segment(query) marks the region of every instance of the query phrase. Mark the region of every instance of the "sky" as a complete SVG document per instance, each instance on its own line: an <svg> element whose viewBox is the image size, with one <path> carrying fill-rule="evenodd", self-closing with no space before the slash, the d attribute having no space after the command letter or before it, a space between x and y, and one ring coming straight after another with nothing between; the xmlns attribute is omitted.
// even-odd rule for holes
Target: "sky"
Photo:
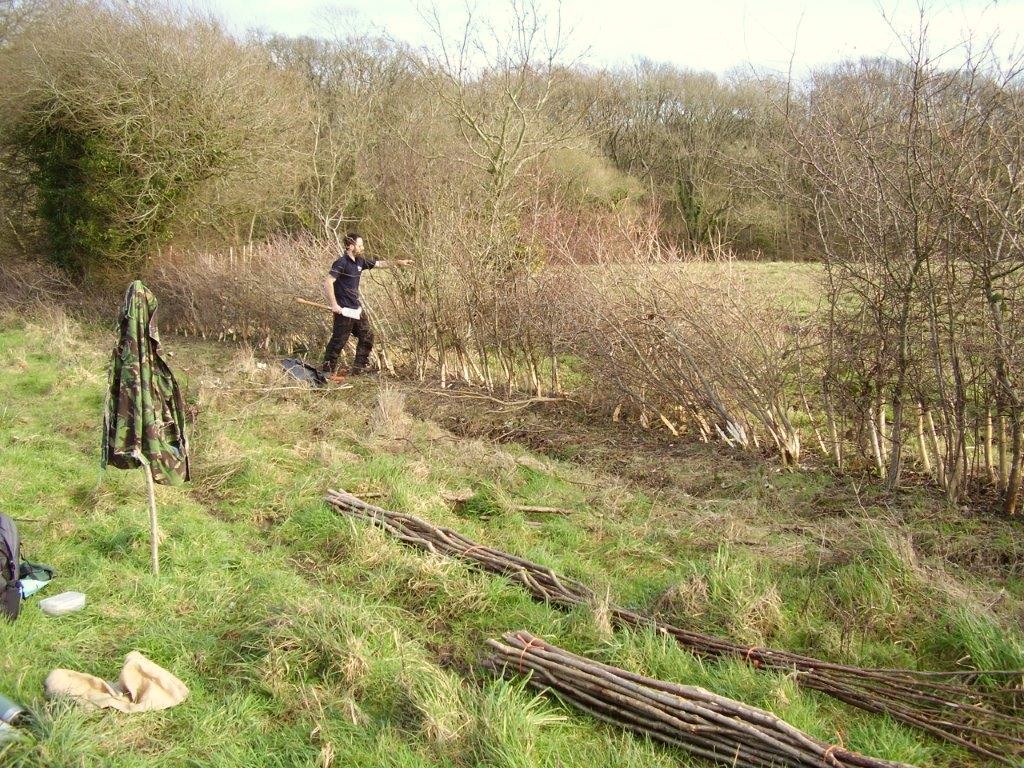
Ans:
<svg viewBox="0 0 1024 768"><path fill-rule="evenodd" d="M881 55L902 56L904 40L920 26L918 0L572 0L536 0L552 20L560 14L563 27L571 30L570 51L585 63L598 67L627 64L641 57L686 68L724 73L734 69L752 67L786 72L792 63L795 74L845 58ZM292 35L336 36L349 30L381 33L421 47L434 40L422 12L436 6L445 29L452 33L462 28L467 0L344 0L332 3L321 0L207 0L202 6L214 11L239 33L251 28ZM1005 61L1024 47L1024 0L925 0L930 42L929 51L951 65L962 59L964 41L984 41L999 33L993 50ZM478 0L472 4L478 15L498 18L510 5L506 0Z"/></svg>

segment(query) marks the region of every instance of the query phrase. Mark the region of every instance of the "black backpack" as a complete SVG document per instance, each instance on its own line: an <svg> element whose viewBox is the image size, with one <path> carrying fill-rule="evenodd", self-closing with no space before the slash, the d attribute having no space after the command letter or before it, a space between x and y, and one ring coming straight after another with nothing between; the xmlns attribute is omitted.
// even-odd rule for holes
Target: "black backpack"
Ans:
<svg viewBox="0 0 1024 768"><path fill-rule="evenodd" d="M16 526L12 518L0 513L0 616L5 616L12 621L17 618L20 611L21 599L21 590L19 582L20 574L20 542Z"/></svg>

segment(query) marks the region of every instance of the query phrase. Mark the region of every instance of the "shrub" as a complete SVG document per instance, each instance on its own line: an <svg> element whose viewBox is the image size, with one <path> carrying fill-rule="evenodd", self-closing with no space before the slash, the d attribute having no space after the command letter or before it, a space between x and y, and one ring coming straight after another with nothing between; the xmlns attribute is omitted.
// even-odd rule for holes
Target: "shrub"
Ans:
<svg viewBox="0 0 1024 768"><path fill-rule="evenodd" d="M298 153L306 139L309 112L303 90L273 68L268 56L257 47L234 41L213 21L196 16L174 17L154 6L113 6L82 2L32 19L3 51L0 66L5 73L0 94L3 139L7 151L35 188L36 213L43 223L52 261L79 271L113 262L133 266L147 249L184 229L215 225L223 229L228 221L242 217L251 230L260 216L285 210L300 178Z"/></svg>

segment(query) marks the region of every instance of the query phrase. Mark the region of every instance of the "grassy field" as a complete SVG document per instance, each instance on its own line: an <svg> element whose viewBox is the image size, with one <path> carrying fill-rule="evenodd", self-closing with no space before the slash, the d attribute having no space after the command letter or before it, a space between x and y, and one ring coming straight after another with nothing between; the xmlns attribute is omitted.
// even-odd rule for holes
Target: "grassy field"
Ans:
<svg viewBox="0 0 1024 768"><path fill-rule="evenodd" d="M164 339L197 418L193 432L194 482L183 488L157 488L163 533L161 578L150 576L142 474L98 469L101 408L111 333L78 325L56 310L0 317L0 509L18 518L27 558L54 564L59 574L47 593L79 589L89 596L86 610L59 619L44 618L31 598L17 623L0 625L0 691L40 713L39 731L0 749L3 766L639 766L704 765L680 753L606 726L512 683L492 680L477 669L485 638L522 627L577 652L662 678L691 683L770 709L799 728L870 754L927 766L980 765L970 756L889 721L798 689L787 676L759 673L742 664L705 664L660 637L611 631L597 610L566 613L533 602L511 583L417 552L338 516L321 502L326 487L341 487L388 507L411 512L580 578L618 602L656 612L678 624L839 660L874 665L1024 667L1020 529L979 515L950 512L924 492L884 498L819 473L782 473L703 446L648 454L627 433L589 443L585 427L569 437L577 450L535 455L521 446L459 436L424 416L424 398L369 379L346 391L319 392L290 388L269 364L238 348ZM139 650L183 679L192 691L186 703L166 712L134 715L87 711L41 696L47 672L61 666L113 678L130 650ZM568 516L526 516L513 508L522 502L570 509ZM470 503L455 511L442 494L463 489L476 492Z"/></svg>
<svg viewBox="0 0 1024 768"><path fill-rule="evenodd" d="M713 262L688 264L685 268L703 276L729 275L742 284L755 286L767 296L776 297L779 304L801 315L808 314L816 309L822 294L822 288L819 282L822 277L821 264L777 261L773 262L732 261L719 263Z"/></svg>

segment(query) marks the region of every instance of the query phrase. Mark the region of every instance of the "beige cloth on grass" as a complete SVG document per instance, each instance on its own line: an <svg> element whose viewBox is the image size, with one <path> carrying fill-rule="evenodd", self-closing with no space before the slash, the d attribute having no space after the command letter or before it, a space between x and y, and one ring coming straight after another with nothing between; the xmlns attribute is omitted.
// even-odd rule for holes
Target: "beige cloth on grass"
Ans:
<svg viewBox="0 0 1024 768"><path fill-rule="evenodd" d="M47 697L68 696L80 702L102 708L112 708L129 713L167 709L180 703L188 696L188 688L176 677L138 652L134 651L127 655L118 682L112 684L92 675L65 669L54 669L46 679L44 685Z"/></svg>

